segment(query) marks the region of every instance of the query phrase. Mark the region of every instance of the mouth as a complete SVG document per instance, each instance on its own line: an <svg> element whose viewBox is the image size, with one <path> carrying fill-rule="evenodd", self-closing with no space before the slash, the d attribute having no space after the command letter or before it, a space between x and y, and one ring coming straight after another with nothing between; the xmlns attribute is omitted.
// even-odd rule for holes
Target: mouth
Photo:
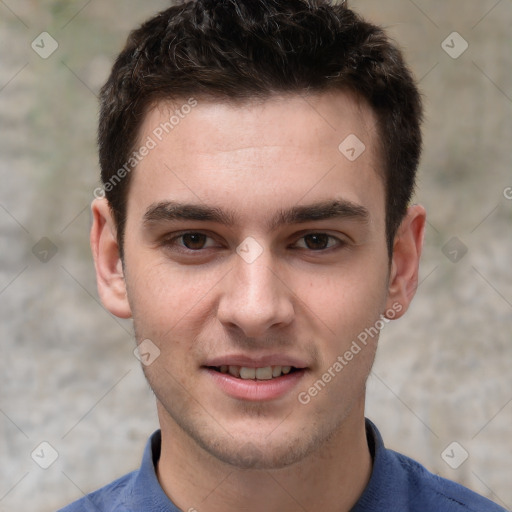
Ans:
<svg viewBox="0 0 512 512"><path fill-rule="evenodd" d="M260 367L252 367L233 365L222 365L218 366L208 366L207 368L221 374L228 374L238 379L247 380L265 381L277 379L283 376L297 372L303 369L292 366L283 366L279 365Z"/></svg>
<svg viewBox="0 0 512 512"><path fill-rule="evenodd" d="M297 366L292 365L293 360L275 361L282 364L268 364L272 361L251 361L245 358L230 358L236 360L231 362L240 364L224 364L229 361L211 361L209 365L203 366L213 385L224 394L236 400L258 402L270 401L293 395L293 391L299 384L309 369L297 362Z"/></svg>

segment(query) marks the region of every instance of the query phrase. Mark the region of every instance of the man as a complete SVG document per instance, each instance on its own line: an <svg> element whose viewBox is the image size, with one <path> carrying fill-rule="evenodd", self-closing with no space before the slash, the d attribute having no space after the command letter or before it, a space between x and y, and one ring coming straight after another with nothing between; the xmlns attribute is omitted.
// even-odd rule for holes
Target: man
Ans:
<svg viewBox="0 0 512 512"><path fill-rule="evenodd" d="M161 429L150 437L140 469L67 507L65 511L331 511L498 511L503 509L458 484L437 477L412 460L386 449L376 427L364 417L365 388L382 326L405 313L416 291L426 212L420 205L410 205L421 146L421 98L399 51L380 29L362 20L344 4L334 5L318 0L199 0L183 3L162 12L131 34L101 94L99 145L103 187L96 191L91 239L101 300L115 316L132 319L144 373L156 397Z"/></svg>

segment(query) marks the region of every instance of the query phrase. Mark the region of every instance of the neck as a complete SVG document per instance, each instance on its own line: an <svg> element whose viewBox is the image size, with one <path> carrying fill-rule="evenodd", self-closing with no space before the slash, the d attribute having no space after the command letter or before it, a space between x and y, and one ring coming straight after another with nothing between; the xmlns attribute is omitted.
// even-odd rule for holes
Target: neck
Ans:
<svg viewBox="0 0 512 512"><path fill-rule="evenodd" d="M164 491L180 510L192 511L227 512L242 510L253 512L264 510L271 512L295 512L299 510L319 510L337 512L348 511L354 506L367 484L371 475L372 463L366 437L363 403L351 411L338 432L315 453L306 457L301 461L285 468L270 470L256 470L240 469L220 461L201 448L173 422L163 420L159 410L162 432L162 448L157 470L158 479Z"/></svg>

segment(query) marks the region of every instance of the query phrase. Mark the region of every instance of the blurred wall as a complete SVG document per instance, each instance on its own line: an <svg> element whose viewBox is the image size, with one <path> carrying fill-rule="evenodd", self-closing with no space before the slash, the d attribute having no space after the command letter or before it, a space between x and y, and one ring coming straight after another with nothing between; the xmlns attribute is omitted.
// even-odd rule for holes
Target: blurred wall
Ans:
<svg viewBox="0 0 512 512"><path fill-rule="evenodd" d="M0 347L0 511L27 510L50 512L138 466L147 436L158 427L153 399L133 353L134 343L130 323L113 318L99 303L88 242L89 206L99 179L95 143L98 91L130 29L169 3L162 0L120 1L7 0L0 2ZM512 5L508 0L363 0L350 2L353 8L387 29L403 49L424 93L426 105L425 145L416 200L426 206L429 214L419 291L407 316L383 329L377 360L368 384L367 415L379 425L387 445L420 461L432 471L465 484L508 508L512 507L511 469L512 441L512 271L512 175L511 171L512 109L511 41ZM46 470L35 463L38 453L55 462Z"/></svg>

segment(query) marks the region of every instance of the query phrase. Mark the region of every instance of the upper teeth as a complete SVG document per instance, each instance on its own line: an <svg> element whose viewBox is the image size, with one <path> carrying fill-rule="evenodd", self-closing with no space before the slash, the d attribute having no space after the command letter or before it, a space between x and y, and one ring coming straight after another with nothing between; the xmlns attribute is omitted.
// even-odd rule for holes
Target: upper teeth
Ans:
<svg viewBox="0 0 512 512"><path fill-rule="evenodd" d="M248 379L269 380L275 377L279 377L283 374L288 374L291 370L292 366L271 366L256 368L247 367L231 365L223 365L219 367L220 373L228 373L235 377L248 380Z"/></svg>

